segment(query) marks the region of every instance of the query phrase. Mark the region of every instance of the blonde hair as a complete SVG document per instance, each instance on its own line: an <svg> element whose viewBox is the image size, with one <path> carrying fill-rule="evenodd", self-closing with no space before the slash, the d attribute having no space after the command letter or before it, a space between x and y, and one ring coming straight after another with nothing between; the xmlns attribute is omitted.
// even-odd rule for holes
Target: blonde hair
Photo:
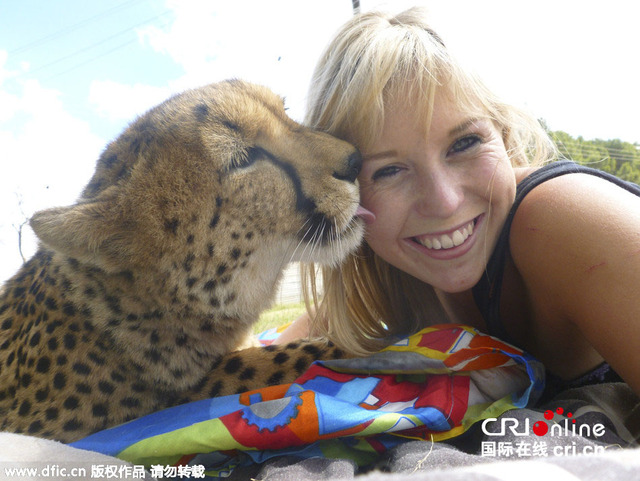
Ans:
<svg viewBox="0 0 640 481"><path fill-rule="evenodd" d="M368 12L356 16L340 29L326 49L315 70L308 98L306 124L344 139L365 150L381 133L384 120L385 104L404 102L418 113L418 120L427 130L431 119L433 100L439 88L444 91L455 104L466 111L490 117L502 132L506 149L514 166L537 165L553 159L556 155L553 144L537 120L517 109L500 101L479 79L467 72L451 57L442 40L427 24L424 12L419 8L413 8L394 16L378 12ZM315 281L317 271L314 265L302 266L306 305L315 304L316 318L323 319L314 326L315 331L328 337L342 348L357 354L364 354L380 348L392 336L409 334L427 325L446 321L446 317L432 287L390 265L378 256L365 244L339 268L321 268L324 295L320 303Z"/></svg>

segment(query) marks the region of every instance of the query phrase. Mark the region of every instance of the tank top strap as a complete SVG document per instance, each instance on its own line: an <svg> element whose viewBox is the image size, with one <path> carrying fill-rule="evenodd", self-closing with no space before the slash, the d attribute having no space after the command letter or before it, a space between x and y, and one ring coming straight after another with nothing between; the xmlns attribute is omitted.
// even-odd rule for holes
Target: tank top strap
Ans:
<svg viewBox="0 0 640 481"><path fill-rule="evenodd" d="M640 196L640 186L624 181L608 173L581 165L571 161L562 160L548 164L533 172L520 182L517 187L514 203L508 215L493 252L487 265L485 272L478 283L472 290L475 302L480 311L487 325L488 334L509 342L513 342L509 337L500 318L500 302L504 270L509 250L509 238L511 226L518 207L529 192L539 185L549 180L566 174L577 173L586 173L606 179L627 190Z"/></svg>

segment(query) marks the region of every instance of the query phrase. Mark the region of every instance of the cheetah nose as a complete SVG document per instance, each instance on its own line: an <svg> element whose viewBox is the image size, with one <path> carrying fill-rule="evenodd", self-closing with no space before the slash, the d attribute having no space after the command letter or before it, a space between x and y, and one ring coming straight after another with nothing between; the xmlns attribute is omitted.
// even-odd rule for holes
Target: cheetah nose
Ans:
<svg viewBox="0 0 640 481"><path fill-rule="evenodd" d="M355 182L356 179L361 169L362 165L362 157L359 151L356 151L350 155L347 160L347 164L343 171L336 171L333 173L333 177L350 182Z"/></svg>

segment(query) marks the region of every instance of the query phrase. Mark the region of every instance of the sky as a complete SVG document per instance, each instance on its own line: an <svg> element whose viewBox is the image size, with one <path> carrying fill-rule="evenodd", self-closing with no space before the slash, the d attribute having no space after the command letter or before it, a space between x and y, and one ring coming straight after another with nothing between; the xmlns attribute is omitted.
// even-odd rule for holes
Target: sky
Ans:
<svg viewBox="0 0 640 481"><path fill-rule="evenodd" d="M0 0L0 282L12 275L22 262L18 244L18 227L38 209L73 203L90 177L100 152L134 118L169 96L186 89L232 77L242 78L269 86L285 98L289 114L298 121L303 118L305 97L315 62L335 31L353 14L351 0L109 0ZM589 139L614 139L640 144L640 95L638 91L640 67L640 2L576 0L461 0L361 1L362 11L379 9L396 12L417 4L429 9L433 26L456 56L504 98L544 119L551 128ZM27 226L23 228L22 252L27 259L35 252L37 241Z"/></svg>

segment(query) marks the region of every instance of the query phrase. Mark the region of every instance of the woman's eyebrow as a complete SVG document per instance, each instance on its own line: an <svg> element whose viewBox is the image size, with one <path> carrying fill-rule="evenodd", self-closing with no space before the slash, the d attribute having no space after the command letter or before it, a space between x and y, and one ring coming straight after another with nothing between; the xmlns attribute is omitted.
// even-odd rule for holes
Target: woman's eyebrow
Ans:
<svg viewBox="0 0 640 481"><path fill-rule="evenodd" d="M485 119L482 117L475 117L468 119L451 129L448 136L452 137L465 131L472 125L477 122Z"/></svg>
<svg viewBox="0 0 640 481"><path fill-rule="evenodd" d="M389 151L385 151L377 153L371 154L363 155L362 160L364 161L371 160L375 160L383 158L392 157L396 157L397 155L397 151L395 150L387 150Z"/></svg>

